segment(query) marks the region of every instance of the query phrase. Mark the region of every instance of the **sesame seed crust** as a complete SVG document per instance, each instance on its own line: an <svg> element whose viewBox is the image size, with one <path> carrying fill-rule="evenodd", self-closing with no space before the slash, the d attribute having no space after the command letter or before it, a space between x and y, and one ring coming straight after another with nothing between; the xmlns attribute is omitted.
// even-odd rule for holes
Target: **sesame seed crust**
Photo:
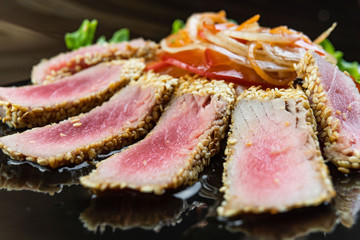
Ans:
<svg viewBox="0 0 360 240"><path fill-rule="evenodd" d="M328 93L322 89L324 88L318 66L316 65L316 61L312 54L312 52L308 51L300 62L296 67L297 75L304 80L302 86L300 86L308 97L311 103L311 108L313 109L316 120L318 124L319 137L320 141L324 143L324 153L327 159L336 165L339 171L345 173L350 173L350 169L360 169L360 151L354 150L350 147L341 147L338 143L340 132L340 122L338 112L334 111L330 106L330 103L328 99Z"/></svg>
<svg viewBox="0 0 360 240"><path fill-rule="evenodd" d="M79 164L84 161L88 160L92 160L96 158L98 154L109 152L116 149L119 149L132 143L136 140L146 135L149 131L155 125L165 106L169 100L175 88L178 83L178 79L172 77L167 75L160 75L150 72L142 75L137 81L134 80L128 84L138 86L143 88L147 86L155 87L155 104L149 113L136 121L122 131L92 144L80 147L70 152L60 154L47 158L42 158L34 156L28 156L13 150L0 142L0 147L4 153L17 160L24 161L26 160L38 163L40 165L52 168L57 168L66 165L70 165ZM65 121L70 121L75 124L80 123L81 119L86 114L82 114Z"/></svg>
<svg viewBox="0 0 360 240"><path fill-rule="evenodd" d="M13 128L29 128L42 126L65 119L68 117L77 115L81 113L86 112L108 100L120 89L127 84L130 80L139 78L145 66L142 60L136 59L129 60L118 60L107 63L108 64L119 65L123 65L123 69L122 73L119 77L118 81L110 83L104 90L89 95L71 102L65 101L54 105L32 108L27 106L23 106L6 101L0 101L0 108L2 108L3 116L0 118L2 122Z"/></svg>
<svg viewBox="0 0 360 240"><path fill-rule="evenodd" d="M220 141L225 138L228 127L229 120L235 99L235 91L232 84L228 84L222 81L214 80L210 81L205 78L187 76L180 78L180 84L173 97L177 97L186 94L191 94L203 96L207 96L212 95L226 102L226 107L217 112L216 118L205 132L200 137L197 145L188 156L184 167L178 170L177 174L170 181L160 185L148 185L136 186L120 182L93 182L89 176L82 177L80 180L81 184L92 189L95 193L107 190L112 190L129 188L146 193L153 193L159 195L164 193L166 189L174 189L180 186L193 183L198 180L199 173L203 171L204 167L208 165L211 157L215 155L220 150ZM91 173L95 175L96 169ZM167 107L167 108L171 106L171 102Z"/></svg>
<svg viewBox="0 0 360 240"><path fill-rule="evenodd" d="M66 66L56 71L52 70L48 76L46 76L45 82L40 79L32 78L31 80L33 84L47 84L55 81L64 77L69 76L86 68L97 64L103 62L108 62L113 60L117 60L135 58L143 58L147 60L154 58L159 47L155 42L150 41L146 41L144 46L138 47L133 46L128 42L126 45L124 50L120 51L114 46L104 53L95 52L91 53L91 52L74 56L68 60ZM43 60L38 64L33 67L33 73L36 68L48 60ZM60 57L65 54L61 53L53 58ZM110 44L105 44L104 47L112 45Z"/></svg>
<svg viewBox="0 0 360 240"><path fill-rule="evenodd" d="M186 75L180 79L180 84L175 94L178 96L185 94L185 93L189 93L202 96L214 95L222 98L229 103L233 104L235 102L234 87L233 83L225 83L224 81L214 80L209 81L205 78L200 77L196 75L194 76Z"/></svg>
<svg viewBox="0 0 360 240"><path fill-rule="evenodd" d="M285 99L296 99L296 108L298 108L306 111L306 122L310 129L310 137L314 140L316 147L316 155L311 161L315 163L315 167L323 186L325 190L316 198L281 208L272 208L245 206L238 206L238 208L234 209L227 206L232 197L230 190L230 180L228 177L228 165L235 160L234 154L237 141L233 134L232 130L234 127L234 115L232 118L228 137L227 146L225 150L226 159L224 163L223 182L223 186L219 191L224 193L224 199L220 206L217 209L219 216L226 217L232 217L242 213L261 213L268 212L275 213L287 211L294 208L298 208L308 206L312 206L320 204L326 201L330 201L335 194L329 174L329 170L325 164L320 149L316 131L316 122L308 100L304 93L300 90L294 89L271 89L261 90L260 87L252 87L243 92L237 99L235 106L241 101L244 100L270 101L278 98Z"/></svg>

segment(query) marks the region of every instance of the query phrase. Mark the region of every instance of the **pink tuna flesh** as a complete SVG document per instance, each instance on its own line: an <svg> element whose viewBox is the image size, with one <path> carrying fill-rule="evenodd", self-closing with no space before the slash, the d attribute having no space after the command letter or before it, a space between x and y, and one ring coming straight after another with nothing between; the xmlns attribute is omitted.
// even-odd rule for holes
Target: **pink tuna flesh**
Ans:
<svg viewBox="0 0 360 240"><path fill-rule="evenodd" d="M39 128L35 128L18 134L10 135L0 138L0 142L15 151L23 154L27 156L46 158L73 151L80 147L86 146L105 139L112 136L119 134L127 128L137 124L137 120L145 117L150 113L155 104L155 90L151 87L144 88L137 86L129 85L122 90L103 105L94 109L88 113L79 116L79 120L80 126L73 126L74 123L70 120L66 120L59 123Z"/></svg>
<svg viewBox="0 0 360 240"><path fill-rule="evenodd" d="M145 139L115 155L101 162L98 166L97 171L90 175L88 181L99 183L122 183L134 188L146 185L163 187L172 183L173 178L177 176L179 170L184 169L192 157L193 151L196 147L205 131L209 130L217 112L221 111L226 106L225 102L213 96L201 96L189 94L184 94L176 99L165 113L157 125L153 130Z"/></svg>
<svg viewBox="0 0 360 240"><path fill-rule="evenodd" d="M122 65L109 64L104 63L85 70L74 75L65 78L57 82L45 85L28 86L20 87L0 87L0 100L7 101L11 103L32 108L50 106L65 102L71 102L91 95L97 93L99 93L107 89L111 83L117 82L121 79L122 69Z"/></svg>
<svg viewBox="0 0 360 240"><path fill-rule="evenodd" d="M317 199L324 191L323 183L316 168L318 163L314 161L317 144L311 136L312 129L306 123L306 111L296 111L296 103L294 99L287 100L281 99L277 99L269 101L245 100L240 101L233 114L234 121L232 138L237 139L235 150L227 166L228 178L230 182L229 191L231 196L226 209L276 209L280 210Z"/></svg>
<svg viewBox="0 0 360 240"><path fill-rule="evenodd" d="M355 149L360 150L360 96L353 80L342 72L335 66L334 66L321 57L314 53L313 55L316 60L316 65L318 65L321 76L321 82L322 82L324 91L327 95L329 106L332 110L332 114L333 118L338 118L340 121L340 131L338 143L342 143L347 146L351 146Z"/></svg>
<svg viewBox="0 0 360 240"><path fill-rule="evenodd" d="M147 43L142 39L136 39L129 42L124 42L116 44L100 45L97 44L81 48L73 51L58 55L46 61L40 63L34 67L31 78L32 78L34 83L38 83L40 84L47 80L47 76L51 76L51 72L56 72L62 69L66 68L71 73L77 72L75 68L80 65L82 69L86 68L94 64L94 63L87 62L82 59L80 62L72 61L74 58L79 57L92 56L94 57L98 55L103 56L109 55L108 59L114 59L111 56L118 52L123 52L127 51L128 46L135 48L143 47Z"/></svg>

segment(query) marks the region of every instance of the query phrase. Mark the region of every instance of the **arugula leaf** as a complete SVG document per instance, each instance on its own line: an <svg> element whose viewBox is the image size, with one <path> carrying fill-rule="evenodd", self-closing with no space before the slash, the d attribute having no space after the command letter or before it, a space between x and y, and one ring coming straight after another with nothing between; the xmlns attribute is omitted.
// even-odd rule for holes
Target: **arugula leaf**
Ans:
<svg viewBox="0 0 360 240"><path fill-rule="evenodd" d="M355 62L349 62L343 59L340 59L340 60L337 64L340 70L345 71L346 71L352 76L353 76L356 81L356 82L360 83L360 69L359 71L360 66L358 62L354 61Z"/></svg>
<svg viewBox="0 0 360 240"><path fill-rule="evenodd" d="M235 20L233 19L227 19L227 21L234 23L238 25L240 24Z"/></svg>
<svg viewBox="0 0 360 240"><path fill-rule="evenodd" d="M333 45L330 41L331 40L326 39L324 40L319 44L324 48L325 52L326 51L332 55L333 55L336 60L339 61L343 56L343 52L339 51L336 51Z"/></svg>
<svg viewBox="0 0 360 240"><path fill-rule="evenodd" d="M106 37L103 35L98 38L97 43L98 44L112 43L116 43L125 41L129 41L130 37L130 33L129 29L125 28L122 28L114 33L112 37L109 41L106 41Z"/></svg>
<svg viewBox="0 0 360 240"><path fill-rule="evenodd" d="M94 38L96 29L98 22L96 19L90 21L86 19L82 23L78 30L72 33L65 33L65 44L69 50L74 50L84 46L92 45ZM130 31L126 28L122 28L114 33L112 37L108 42L109 43L115 43L125 41L129 41L130 37ZM97 44L103 44L107 43L106 36L100 36L97 40Z"/></svg>
<svg viewBox="0 0 360 240"><path fill-rule="evenodd" d="M99 37L97 41L97 44L103 44L107 43L106 39L107 38L103 35Z"/></svg>
<svg viewBox="0 0 360 240"><path fill-rule="evenodd" d="M172 24L172 29L171 33L174 34L172 33L176 33L180 30L185 27L185 23L184 21L180 19L176 19Z"/></svg>
<svg viewBox="0 0 360 240"><path fill-rule="evenodd" d="M86 46L91 45L94 39L96 29L98 22L96 19L90 21L86 19L82 23L78 30L74 32L65 34L65 43L68 49L72 50L77 49L83 46Z"/></svg>
<svg viewBox="0 0 360 240"><path fill-rule="evenodd" d="M334 57L337 61L337 65L341 71L346 71L354 78L357 83L360 83L360 67L359 63L355 61L353 62L349 62L343 59L343 52L339 51L336 51L332 43L327 39L326 39L319 44L324 48L324 50L333 55Z"/></svg>
<svg viewBox="0 0 360 240"><path fill-rule="evenodd" d="M125 28L123 28L119 30L114 33L112 37L108 42L110 43L114 43L126 41L129 41L130 37L130 33L129 29Z"/></svg>

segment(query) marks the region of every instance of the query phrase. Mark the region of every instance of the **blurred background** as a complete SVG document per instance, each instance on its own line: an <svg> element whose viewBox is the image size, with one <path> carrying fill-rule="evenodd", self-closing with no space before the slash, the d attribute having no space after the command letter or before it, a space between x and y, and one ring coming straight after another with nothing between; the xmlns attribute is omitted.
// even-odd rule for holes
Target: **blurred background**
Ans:
<svg viewBox="0 0 360 240"><path fill-rule="evenodd" d="M187 0L175 1L155 0L151 1L139 0L124 1L114 0L20 0L0 0L0 84L6 84L28 79L32 66L40 61L40 59L50 57L66 50L63 38L65 33L75 31L79 26L83 19L97 19L99 22L97 30L97 36L104 35L109 39L113 32L123 27L130 28L132 38L141 36L145 38L157 41L169 34L173 20L179 18L184 20L194 12L226 10L228 17L241 22L258 13L261 15L260 24L264 26L274 27L280 25L285 25L305 33L313 40L334 22L339 24L330 37L336 48L344 52L345 59L349 61L360 60L360 46L359 42L360 34L360 0L328 0L324 1L296 0L290 1L280 0L276 1L258 0L242 1L238 0L226 1L211 1Z"/></svg>

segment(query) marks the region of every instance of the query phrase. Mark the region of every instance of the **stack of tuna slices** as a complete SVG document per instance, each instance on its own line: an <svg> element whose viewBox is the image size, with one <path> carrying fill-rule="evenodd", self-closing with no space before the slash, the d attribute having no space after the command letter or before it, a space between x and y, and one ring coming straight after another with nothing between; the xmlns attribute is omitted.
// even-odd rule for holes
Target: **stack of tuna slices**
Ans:
<svg viewBox="0 0 360 240"><path fill-rule="evenodd" d="M225 153L227 157L224 165L223 184L224 200L218 210L219 216L230 217L243 213L282 212L293 208L317 205L330 200L335 194L329 174L320 150L321 145L326 158L335 164L341 172L348 173L353 169L360 169L360 136L359 132L360 96L351 78L313 52L307 52L297 67L298 77L303 79L302 84L290 89L271 89L263 90L258 87L248 88L236 98L233 84L196 77L184 76L179 79L144 71L145 61L155 57L158 46L154 42L137 39L126 43L92 46L56 56L35 66L32 75L33 86L0 88L0 119L10 127L33 129L0 138L0 148L13 159L32 161L51 168L77 164L94 159L100 154L119 149L142 138L142 140L100 162L91 174L80 179L81 183L95 192L128 188L147 193L163 194L167 190L195 182L212 156L219 152L221 140L225 139L230 127Z"/></svg>

